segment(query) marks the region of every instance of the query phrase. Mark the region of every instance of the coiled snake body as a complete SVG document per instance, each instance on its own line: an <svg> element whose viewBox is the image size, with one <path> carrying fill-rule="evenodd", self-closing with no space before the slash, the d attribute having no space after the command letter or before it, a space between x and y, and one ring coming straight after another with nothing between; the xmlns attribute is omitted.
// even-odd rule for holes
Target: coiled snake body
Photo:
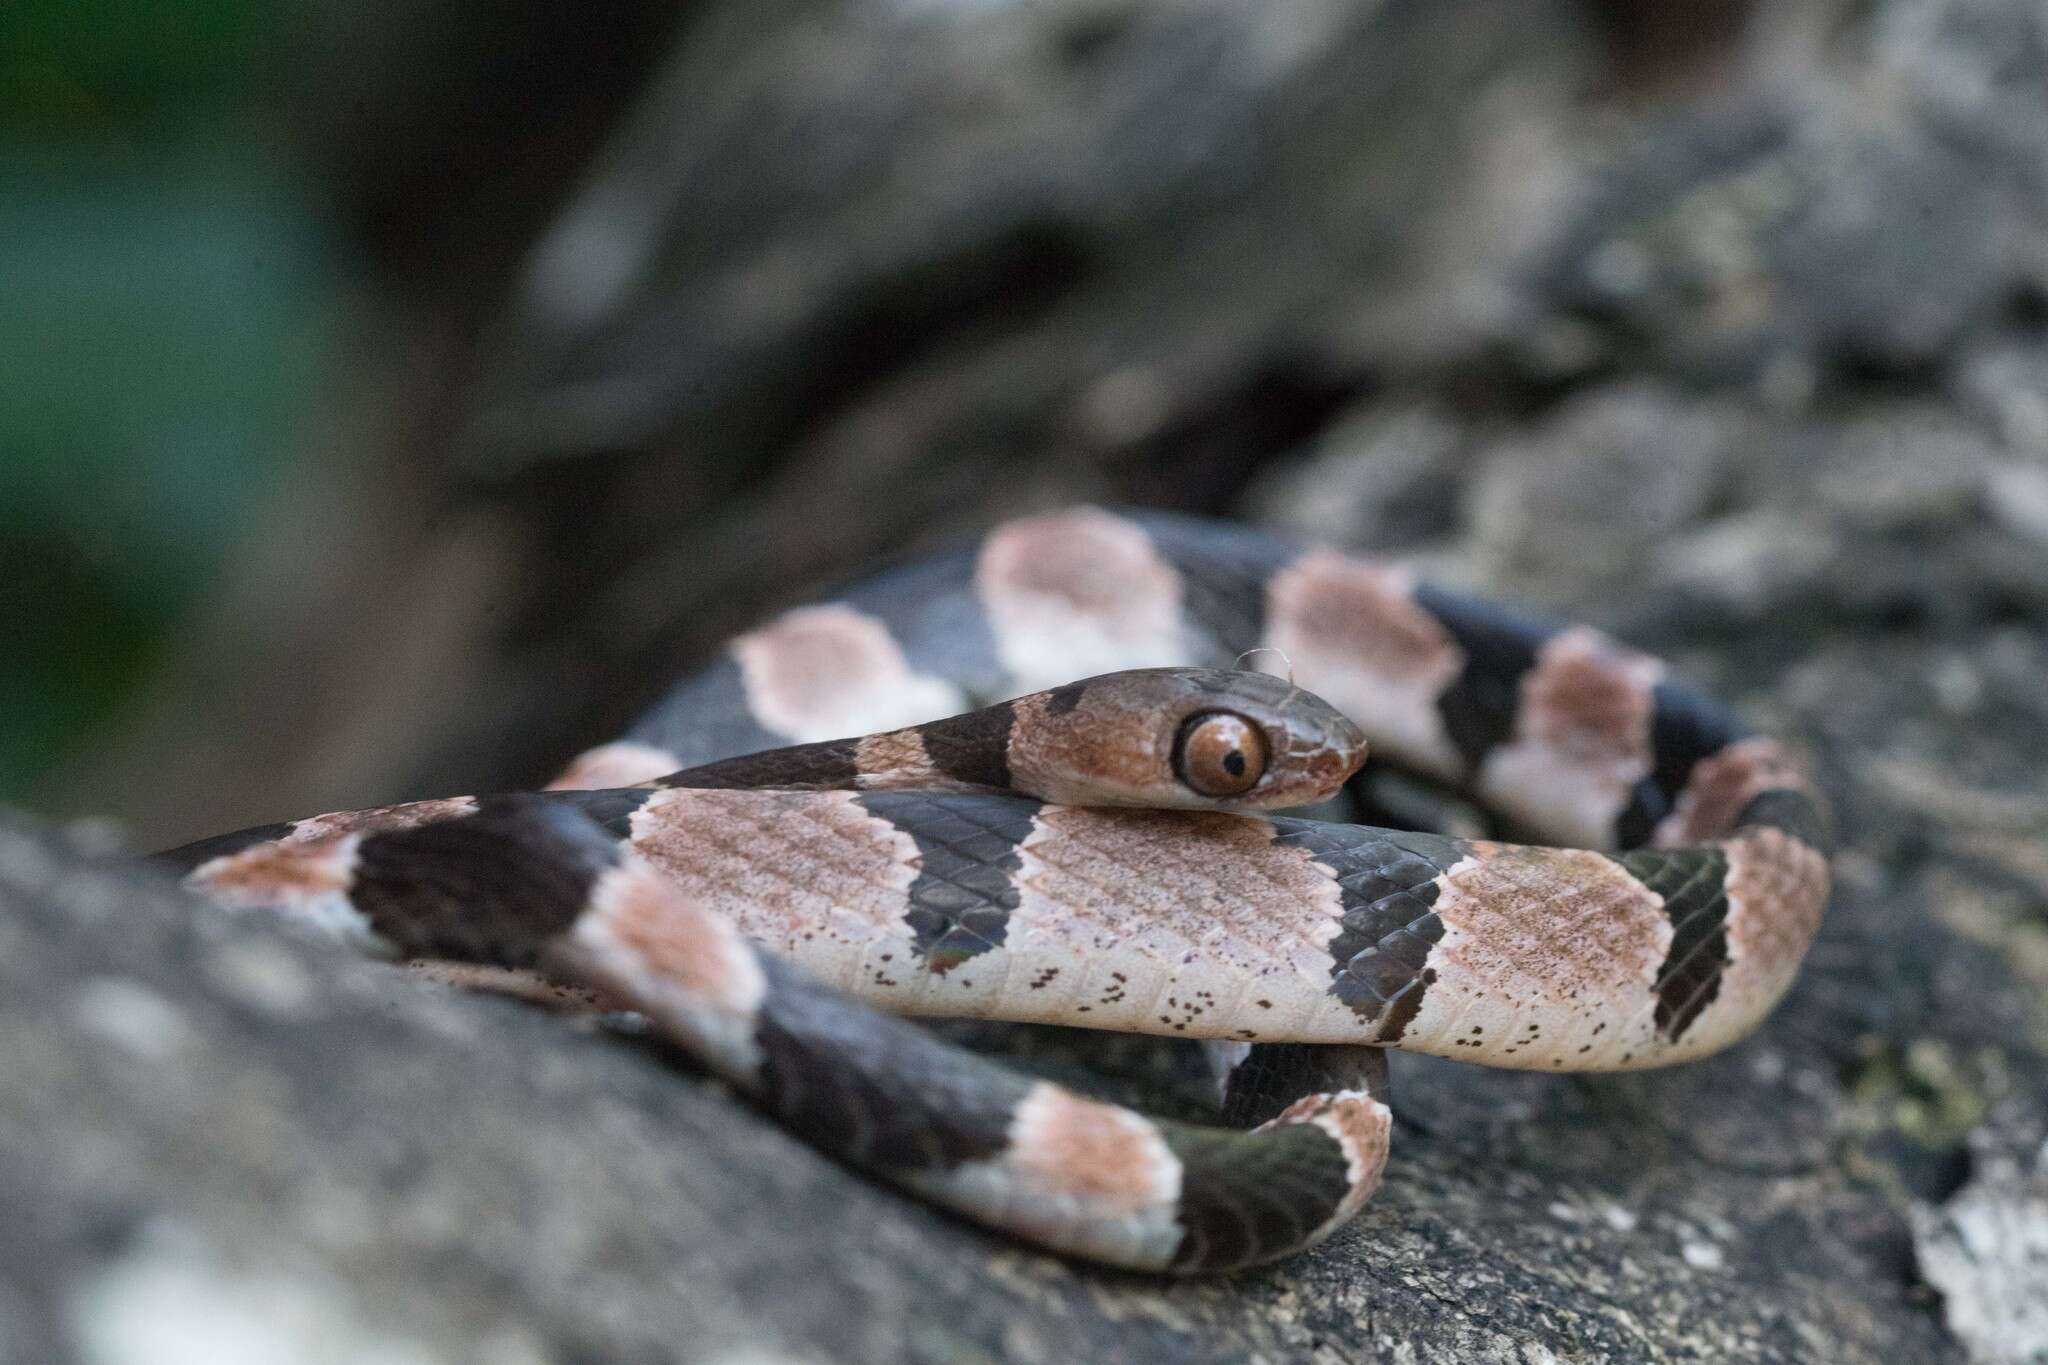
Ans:
<svg viewBox="0 0 2048 1365"><path fill-rule="evenodd" d="M623 739L582 756L547 793L421 802L243 831L172 852L193 885L228 906L277 906L409 956L542 972L634 1010L817 1145L969 1216L1051 1248L1122 1265L1179 1272L1235 1269L1309 1246L1349 1218L1376 1187L1387 1152L1385 1046L1513 1068L1605 1070L1661 1065L1713 1052L1750 1032L1790 985L1828 898L1827 835L1812 789L1785 752L1642 656L1586 628L1556 628L1414 582L1402 569L1208 522L1082 509L1009 522L963 553L894 571L741 637ZM1251 1129L1174 1124L1014 1073L874 1009L897 1015L968 1015L1209 1039L1232 1054L1222 1118ZM1361 730L1378 757L1458 788L1547 846L1464 839L1260 813L1329 791L1362 757ZM1258 675L1208 672L1259 646L1278 650L1308 693Z"/></svg>

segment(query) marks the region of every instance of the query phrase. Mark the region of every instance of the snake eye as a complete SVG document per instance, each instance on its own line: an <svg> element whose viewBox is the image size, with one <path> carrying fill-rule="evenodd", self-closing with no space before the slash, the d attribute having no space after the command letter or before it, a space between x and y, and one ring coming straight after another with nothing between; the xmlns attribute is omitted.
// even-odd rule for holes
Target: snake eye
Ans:
<svg viewBox="0 0 2048 1365"><path fill-rule="evenodd" d="M1173 764L1177 777L1194 792L1207 797L1226 798L1244 794L1257 784L1268 767L1268 750L1262 730L1244 717L1228 712L1204 712L1188 718L1177 735L1173 753Z"/></svg>

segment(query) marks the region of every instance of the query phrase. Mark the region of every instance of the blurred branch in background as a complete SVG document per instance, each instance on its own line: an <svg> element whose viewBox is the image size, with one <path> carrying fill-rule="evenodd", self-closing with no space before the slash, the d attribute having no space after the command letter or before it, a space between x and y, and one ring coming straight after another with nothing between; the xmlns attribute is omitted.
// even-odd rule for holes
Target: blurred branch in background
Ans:
<svg viewBox="0 0 2048 1365"><path fill-rule="evenodd" d="M569 16L537 5L319 6L209 71L243 127L297 129L270 152L285 196L263 221L325 224L284 298L234 308L253 359L220 364L264 401L236 409L250 434L207 447L234 464L172 483L219 520L180 578L106 531L158 592L191 605L204 563L232 565L206 606L153 611L92 709L12 762L49 807L124 814L147 843L305 810L536 781L570 752L613 731L723 635L859 566L1027 505L1082 496L1259 516L1330 537L1421 551L1449 576L1492 581L1655 638L1674 608L1750 613L1702 564L1801 553L1825 534L1772 535L1845 412L1954 432L1949 359L1975 373L2034 333L2044 273L2038 14L2016 0L1670 7L1561 0L1209 3L851 4L703 0L680 10L615 2ZM1879 611L1920 610L1926 569L1913 557L1859 580ZM1998 541L1971 561L2022 600L2042 591L2025 547ZM197 249L246 267L260 253L218 233ZM286 330L328 365L295 372ZM131 479L136 447L95 435ZM135 345L180 355L140 327Z"/></svg>
<svg viewBox="0 0 2048 1365"><path fill-rule="evenodd" d="M993 508L1077 493L1221 509L1263 459L1292 446L1372 382L1377 356L1352 335L1381 294L1510 246L1516 215L1489 201L1508 140L1542 135L1588 56L1586 27L1564 5L1164 6L1065 1L1035 6L695 5L663 48L645 11L613 7L566 22L512 6L458 24L454 11L339 7L315 14L294 45L299 147L360 262L339 395L300 408L306 461L252 525L226 592L114 740L52 790L57 805L123 812L148 842L306 805L360 804L435 787L521 783L630 715L680 663L766 606L885 550L982 521ZM656 58L637 94L633 53Z"/></svg>

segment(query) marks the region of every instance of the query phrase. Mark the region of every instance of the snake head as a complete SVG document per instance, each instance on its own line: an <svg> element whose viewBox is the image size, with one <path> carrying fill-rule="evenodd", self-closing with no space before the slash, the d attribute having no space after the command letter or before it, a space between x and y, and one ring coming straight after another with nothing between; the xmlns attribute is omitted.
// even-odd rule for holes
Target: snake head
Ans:
<svg viewBox="0 0 2048 1365"><path fill-rule="evenodd" d="M1013 721L1008 739L1008 765L1013 787L1060 804L1235 810L1271 809L1306 805L1333 795L1366 759L1367 741L1361 729L1324 700L1284 680L1262 673L1206 668L1157 668L1100 675L1011 702Z"/></svg>

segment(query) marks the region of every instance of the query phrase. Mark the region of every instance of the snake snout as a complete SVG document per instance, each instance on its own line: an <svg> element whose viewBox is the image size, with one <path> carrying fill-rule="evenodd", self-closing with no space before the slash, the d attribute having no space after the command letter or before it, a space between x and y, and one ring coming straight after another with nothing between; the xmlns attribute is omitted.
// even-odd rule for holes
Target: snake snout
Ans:
<svg viewBox="0 0 2048 1365"><path fill-rule="evenodd" d="M1310 769L1317 781L1334 789L1342 785L1364 765L1369 753L1369 742L1363 730L1347 718L1340 717L1332 727L1326 747L1311 759Z"/></svg>

